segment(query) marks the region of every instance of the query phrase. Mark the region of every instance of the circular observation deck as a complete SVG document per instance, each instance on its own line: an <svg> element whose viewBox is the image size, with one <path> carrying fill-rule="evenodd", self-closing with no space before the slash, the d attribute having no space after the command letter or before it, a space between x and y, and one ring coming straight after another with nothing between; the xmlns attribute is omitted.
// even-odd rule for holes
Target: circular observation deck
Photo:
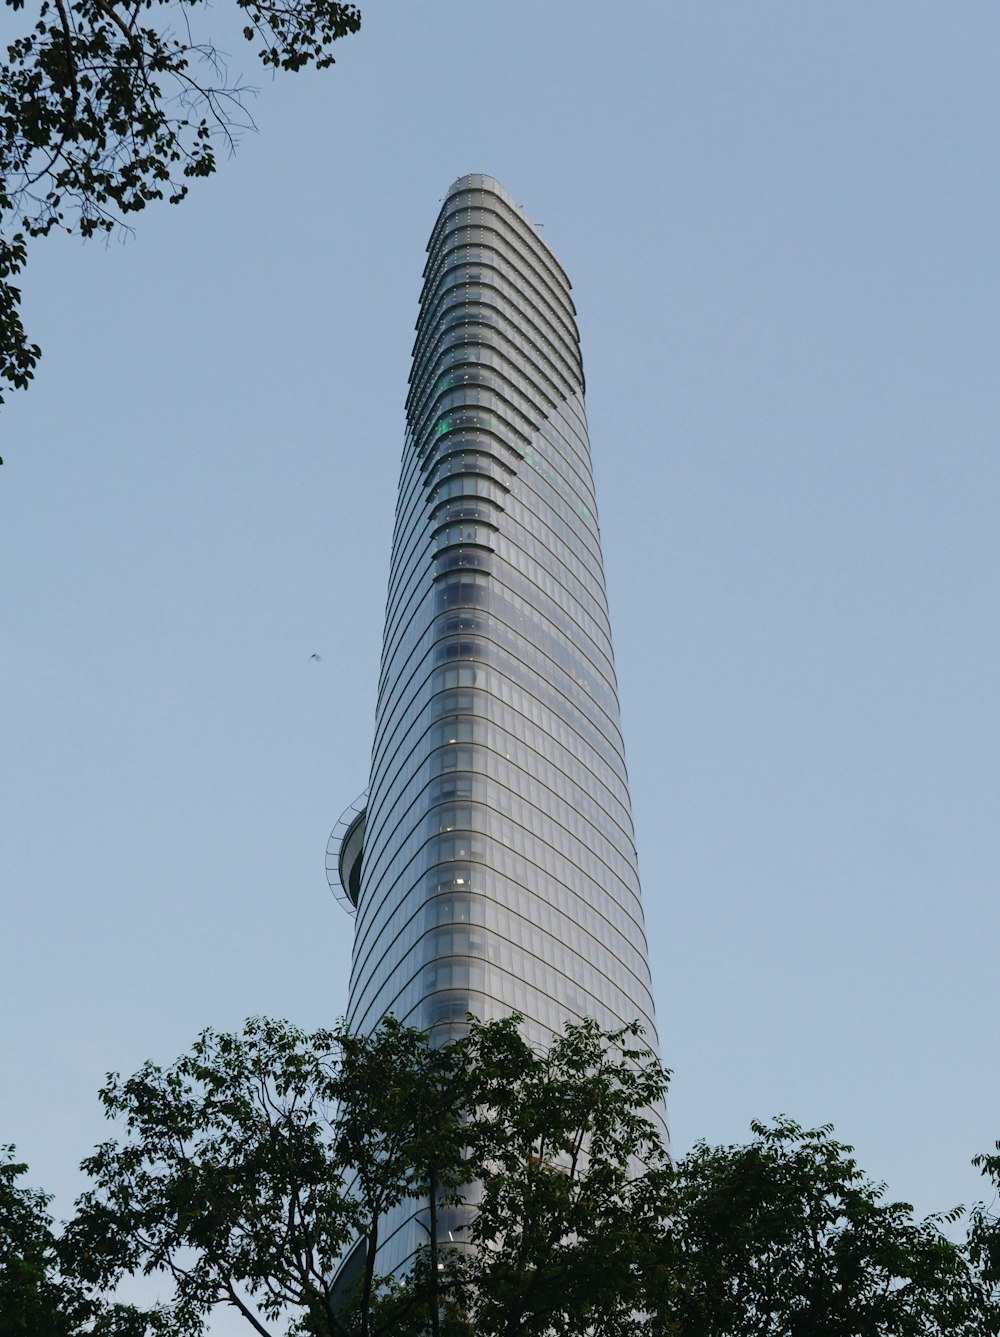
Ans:
<svg viewBox="0 0 1000 1337"><path fill-rule="evenodd" d="M359 893L363 858L368 791L366 790L343 812L331 832L326 851L326 872L328 884L335 897L351 915L356 913Z"/></svg>

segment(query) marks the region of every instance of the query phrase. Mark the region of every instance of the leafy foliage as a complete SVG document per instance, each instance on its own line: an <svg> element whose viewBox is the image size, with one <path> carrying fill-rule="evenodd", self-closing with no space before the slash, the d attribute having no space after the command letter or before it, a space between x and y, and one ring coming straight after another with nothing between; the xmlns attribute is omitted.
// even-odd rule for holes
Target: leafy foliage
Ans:
<svg viewBox="0 0 1000 1337"><path fill-rule="evenodd" d="M468 1035L442 1048L389 1018L368 1038L331 1030L305 1035L285 1023L253 1019L239 1036L205 1031L188 1054L166 1069L148 1063L131 1079L111 1078L101 1094L108 1114L124 1121L127 1137L101 1145L84 1166L95 1179L65 1237L91 1285L109 1288L124 1271L166 1275L175 1297L155 1318L170 1333L197 1334L214 1304L237 1307L259 1334L271 1333L270 1322L292 1316L292 1332L331 1335L583 1332L600 1319L604 1333L626 1332L639 1277L612 1289L601 1280L616 1249L661 1215L667 1158L646 1109L662 1099L666 1076L631 1028L609 1034L590 1022L570 1027L542 1054L524 1042L515 1019L470 1027ZM428 1204L422 1215L427 1242L403 1280L376 1274L380 1230L388 1212L404 1203ZM336 1296L332 1281L339 1256L357 1239L365 1239L365 1265L349 1290ZM475 1250L442 1243L457 1219L462 1210Z"/></svg>
<svg viewBox="0 0 1000 1337"><path fill-rule="evenodd" d="M633 1026L607 1032L591 1021L568 1026L543 1050L527 1044L514 1017L487 1025L471 1022L465 1035L444 1047L389 1018L367 1038L332 1029L306 1034L283 1022L252 1019L238 1035L204 1031L189 1053L166 1068L149 1062L131 1078L110 1077L101 1098L123 1132L83 1163L94 1181L61 1237L54 1236L44 1195L16 1187L21 1168L10 1159L0 1171L0 1337L196 1337L218 1304L235 1307L260 1337L622 1337L988 1337L1000 1333L1000 1250L995 1208L974 1208L965 1244L950 1240L962 1211L917 1221L906 1203L889 1202L828 1128L806 1129L785 1118L755 1125L746 1146L698 1146L672 1165L659 1132L667 1075ZM380 1275L380 1247L391 1224L415 1215L425 1240L400 1275ZM105 1302L122 1275L159 1277L168 1301L145 1312ZM990 1182L1000 1184L1000 1155L977 1158ZM349 1250L359 1265L336 1276L339 1263Z"/></svg>
<svg viewBox="0 0 1000 1337"><path fill-rule="evenodd" d="M178 1333L200 1333L205 1315L219 1302L236 1307L261 1334L267 1320L296 1313L293 1331L323 1333L349 1330L331 1317L331 1278L342 1251L362 1235L376 1245L379 1219L399 1201L425 1190L425 1109L454 1064L449 1051L431 1051L421 1034L388 1022L368 1041L326 1029L307 1035L286 1023L252 1019L239 1036L205 1031L188 1054L166 1069L150 1063L126 1081L113 1075L101 1095L109 1116L123 1118L129 1135L122 1143L106 1142L83 1164L97 1184L83 1199L66 1235L78 1255L90 1258L87 1280L98 1286L111 1286L122 1272L165 1273L175 1285L168 1329ZM370 1272L363 1300L369 1309L375 1304L377 1287Z"/></svg>
<svg viewBox="0 0 1000 1337"><path fill-rule="evenodd" d="M3 1161L0 1165L0 1333L4 1337L47 1330L55 1334L71 1334L80 1327L72 1314L61 1315L59 1280L51 1218L47 1210L49 1198L43 1193L16 1183L28 1168L14 1160L14 1147L5 1146L0 1149Z"/></svg>
<svg viewBox="0 0 1000 1337"><path fill-rule="evenodd" d="M215 172L217 143L233 149L241 132L253 124L245 105L251 89L231 80L219 50L194 32L208 0L40 0L32 27L7 47L7 62L0 70L0 217L6 221L0 240L0 403L3 388L23 388L33 375L40 349L27 342L19 313L20 291L8 281L25 265L26 238L46 235L56 227L87 237L111 230L155 200L182 201L192 180ZM361 27L358 6L338 0L235 0L244 20L243 34L265 67L290 71L333 64L332 43ZM24 9L24 0L5 0L10 9Z"/></svg>
<svg viewBox="0 0 1000 1337"><path fill-rule="evenodd" d="M884 1186L870 1181L857 1166L850 1148L834 1140L830 1127L807 1130L785 1117L768 1124L753 1123L754 1140L744 1147L710 1147L701 1143L677 1166L675 1215L659 1249L662 1312L671 1318L664 1330L714 1337L882 1337L983 1337L1000 1331L1000 1314L962 1248L949 1240L941 1228L956 1223L962 1210L914 1222L909 1204L884 1201Z"/></svg>
<svg viewBox="0 0 1000 1337"><path fill-rule="evenodd" d="M607 1033L590 1020L557 1034L547 1052L535 1052L511 1025L473 1032L471 1050L477 1112L468 1122L469 1156L481 1194L469 1233L476 1247L453 1258L452 1275L474 1332L481 1334L595 1333L607 1337L631 1337L641 1331L636 1312L643 1290L646 1243L663 1230L670 1208L671 1170L656 1111L661 1110L668 1076L642 1042L638 1026Z"/></svg>
<svg viewBox="0 0 1000 1337"><path fill-rule="evenodd" d="M48 1209L49 1195L18 1183L27 1167L14 1159L14 1147L8 1145L0 1147L0 1337L144 1337L155 1320L131 1307L105 1302L80 1281L66 1261Z"/></svg>
<svg viewBox="0 0 1000 1337"><path fill-rule="evenodd" d="M980 1154L973 1158L973 1162L990 1182L994 1190L994 1198L991 1206L979 1202L972 1210L970 1229L970 1250L974 1262L979 1269L985 1284L991 1288L994 1299L1000 1305L1000 1215L997 1210L997 1198L1000 1193L1000 1142L996 1142L994 1153Z"/></svg>

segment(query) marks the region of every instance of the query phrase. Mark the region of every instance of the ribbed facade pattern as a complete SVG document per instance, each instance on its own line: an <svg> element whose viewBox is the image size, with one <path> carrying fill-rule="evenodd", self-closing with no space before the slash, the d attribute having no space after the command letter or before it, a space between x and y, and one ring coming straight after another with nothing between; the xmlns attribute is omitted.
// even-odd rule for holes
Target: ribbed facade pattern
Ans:
<svg viewBox="0 0 1000 1337"><path fill-rule="evenodd" d="M359 891L348 1023L364 1031L389 1012L447 1039L471 1013L483 1019L522 1012L530 1035L542 1040L568 1018L596 1017L605 1026L639 1019L656 1039L585 413L579 340L568 279L544 240L503 188L489 176L461 177L449 190L430 238L413 355ZM414 1243L403 1229L390 1253L403 1258Z"/></svg>

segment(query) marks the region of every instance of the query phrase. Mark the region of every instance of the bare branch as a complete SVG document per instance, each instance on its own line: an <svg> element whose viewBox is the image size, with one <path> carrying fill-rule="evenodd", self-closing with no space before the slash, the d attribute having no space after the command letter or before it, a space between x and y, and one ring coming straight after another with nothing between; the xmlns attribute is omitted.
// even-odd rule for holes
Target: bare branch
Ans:
<svg viewBox="0 0 1000 1337"><path fill-rule="evenodd" d="M260 1323L254 1313L240 1298L231 1281L225 1280L223 1284L228 1295L230 1304L237 1308L240 1312L262 1337L272 1337L271 1332Z"/></svg>

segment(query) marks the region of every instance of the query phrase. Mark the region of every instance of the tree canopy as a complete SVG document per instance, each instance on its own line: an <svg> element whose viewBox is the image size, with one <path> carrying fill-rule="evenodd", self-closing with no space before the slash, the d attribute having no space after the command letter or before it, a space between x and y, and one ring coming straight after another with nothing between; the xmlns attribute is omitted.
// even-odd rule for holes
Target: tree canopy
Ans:
<svg viewBox="0 0 1000 1337"><path fill-rule="evenodd" d="M51 1217L48 1212L49 1197L41 1192L27 1187L18 1182L27 1170L27 1166L15 1160L13 1146L0 1147L0 1305L0 1334L4 1337L35 1331L72 1334L78 1327L74 1313L77 1297L64 1296L58 1277Z"/></svg>
<svg viewBox="0 0 1000 1337"><path fill-rule="evenodd" d="M27 337L20 312L20 290L14 282L26 263L28 241L58 229L88 237L126 225L130 217L154 201L181 202L193 180L215 172L219 145L231 152L241 132L254 125L247 106L252 89L230 76L225 58L203 30L209 0L40 0L26 10L25 0L5 0L8 7L31 16L26 32L7 46L7 61L0 69L0 404L6 390L27 386L41 352ZM331 66L333 42L360 29L358 6L338 0L235 0L245 37L266 69L292 71Z"/></svg>
<svg viewBox="0 0 1000 1337"><path fill-rule="evenodd" d="M832 1128L805 1129L786 1117L752 1125L753 1139L744 1146L712 1147L700 1142L676 1167L672 1224L660 1239L662 1274L669 1278L668 1305L679 1332L715 1337L942 1337L983 1337L1000 1331L997 1292L970 1257L970 1248L954 1243L947 1233L963 1216L961 1208L916 1221L909 1203L886 1201L884 1185L871 1181L859 1168L850 1147L835 1140Z"/></svg>
<svg viewBox="0 0 1000 1337"><path fill-rule="evenodd" d="M985 1337L1000 1333L1000 1238L995 1210L980 1203L959 1240L960 1210L921 1221L867 1177L829 1128L806 1129L786 1118L756 1124L746 1146L701 1145L672 1163L659 1131L667 1074L633 1027L606 1032L591 1021L568 1026L543 1050L526 1043L515 1019L470 1024L467 1035L444 1047L389 1018L367 1038L336 1029L304 1033L284 1022L253 1019L236 1035L207 1030L169 1067L149 1062L130 1078L112 1075L100 1096L119 1132L83 1163L92 1181L62 1233L53 1231L45 1195L19 1186L22 1169L9 1154L0 1175L0 1337L36 1333L60 1337L195 1337L218 1304L237 1309L258 1337L295 1333L317 1337L832 1337ZM407 1267L392 1275L379 1251L393 1209L417 1215L420 1241ZM159 1279L163 1300L146 1310L113 1303L119 1280L139 1273ZM995 1187L1000 1183L1000 1155L976 1160ZM348 1253L359 1265L337 1271Z"/></svg>
<svg viewBox="0 0 1000 1337"><path fill-rule="evenodd" d="M0 1337L144 1337L150 1330L147 1315L141 1310L109 1300L89 1287L76 1273L71 1254L54 1228L49 1209L50 1195L19 1182L27 1172L27 1166L17 1161L13 1145L0 1146Z"/></svg>
<svg viewBox="0 0 1000 1337"><path fill-rule="evenodd" d="M162 1330L193 1335L216 1303L231 1305L261 1334L282 1330L269 1325L292 1317L291 1331L314 1334L480 1333L629 1332L642 1267L634 1239L651 1238L663 1213L669 1164L651 1110L662 1100L667 1076L632 1028L606 1033L590 1021L569 1027L538 1053L519 1035L516 1019L471 1027L467 1035L444 1047L389 1019L368 1038L331 1030L305 1035L286 1023L254 1020L238 1036L205 1031L189 1053L167 1068L149 1063L130 1079L111 1078L102 1093L106 1111L124 1123L125 1137L105 1143L83 1165L94 1181L65 1237L86 1282L109 1289L123 1273L161 1274L172 1282L173 1298L154 1318ZM405 1279L381 1274L378 1251L385 1215L405 1202L426 1203L421 1229L425 1241ZM337 1260L360 1239L366 1263L345 1294L333 1291ZM465 1203L475 1183L475 1202L457 1245L443 1214ZM613 1288L603 1281L612 1266L620 1273Z"/></svg>

